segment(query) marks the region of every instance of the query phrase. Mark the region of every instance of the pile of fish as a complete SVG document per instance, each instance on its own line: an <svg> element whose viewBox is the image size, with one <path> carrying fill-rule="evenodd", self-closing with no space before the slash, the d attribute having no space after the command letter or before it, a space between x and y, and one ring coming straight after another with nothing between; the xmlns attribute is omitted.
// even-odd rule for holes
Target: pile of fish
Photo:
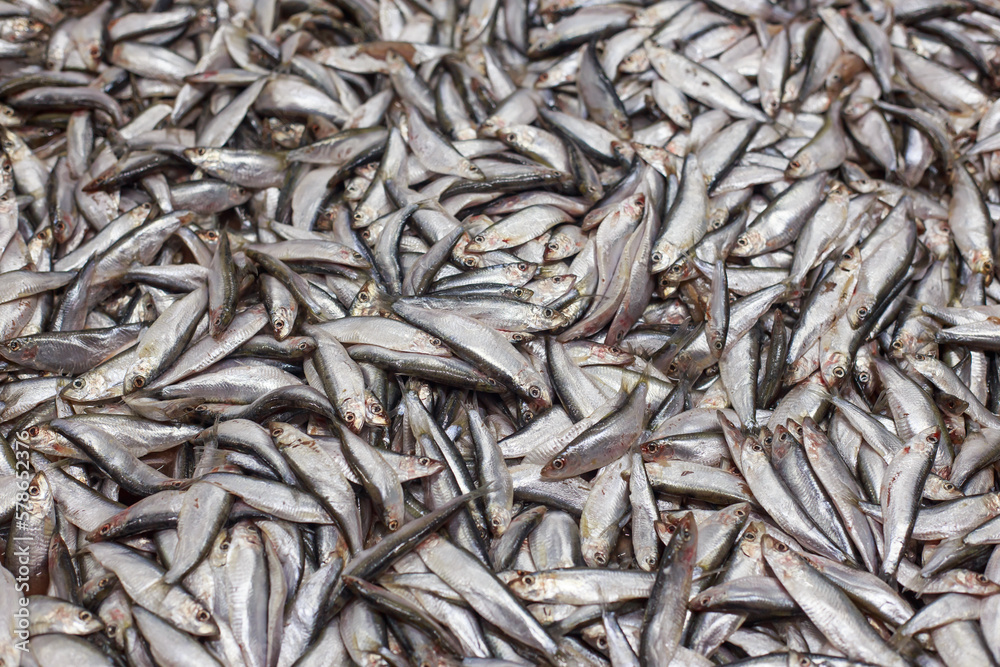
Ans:
<svg viewBox="0 0 1000 667"><path fill-rule="evenodd" d="M996 280L1000 210L1000 5L994 0L909 0L826 3L756 0L220 0L215 3L0 0L0 666L233 667L607 665L983 666L1000 664L1000 281Z"/></svg>

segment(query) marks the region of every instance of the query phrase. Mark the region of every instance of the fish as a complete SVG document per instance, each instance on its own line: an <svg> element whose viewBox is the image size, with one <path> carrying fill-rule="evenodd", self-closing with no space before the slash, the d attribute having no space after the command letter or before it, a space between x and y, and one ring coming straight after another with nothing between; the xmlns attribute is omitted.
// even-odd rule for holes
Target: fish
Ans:
<svg viewBox="0 0 1000 667"><path fill-rule="evenodd" d="M985 0L814 3L718 0L370 0L169 4L14 0L0 5L0 664L6 666L191 665L210 667L438 666L975 665L1000 664L1000 146L1000 10Z"/></svg>

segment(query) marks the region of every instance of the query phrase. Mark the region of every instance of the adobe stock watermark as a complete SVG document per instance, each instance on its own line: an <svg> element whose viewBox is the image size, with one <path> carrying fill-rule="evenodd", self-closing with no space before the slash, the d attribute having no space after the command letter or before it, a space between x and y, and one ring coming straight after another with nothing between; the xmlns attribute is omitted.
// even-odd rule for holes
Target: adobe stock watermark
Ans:
<svg viewBox="0 0 1000 667"><path fill-rule="evenodd" d="M30 572L28 545L25 543L28 539L23 533L26 528L29 495L28 491L31 477L30 470L29 453L26 447L15 438L11 442L15 455L15 467L18 491L16 500L14 521L16 530L12 531L11 541L8 545L7 563L14 578L17 595L17 606L13 612L14 626L15 648L24 652L28 652L29 626L29 603L27 595Z"/></svg>

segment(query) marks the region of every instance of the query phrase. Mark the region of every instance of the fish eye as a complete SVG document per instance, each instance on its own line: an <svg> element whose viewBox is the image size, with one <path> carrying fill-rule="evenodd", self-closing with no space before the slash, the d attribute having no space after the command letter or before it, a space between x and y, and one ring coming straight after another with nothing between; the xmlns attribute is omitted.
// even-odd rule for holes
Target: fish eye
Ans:
<svg viewBox="0 0 1000 667"><path fill-rule="evenodd" d="M391 531L396 531L399 526L399 521L394 519L390 519L386 524L387 528Z"/></svg>
<svg viewBox="0 0 1000 667"><path fill-rule="evenodd" d="M206 155L208 151L207 150L206 148L197 148L196 150L196 154L200 156L202 156Z"/></svg>
<svg viewBox="0 0 1000 667"><path fill-rule="evenodd" d="M956 487L952 483L948 482L943 483L943 488L947 491L954 491Z"/></svg>
<svg viewBox="0 0 1000 667"><path fill-rule="evenodd" d="M860 383L867 384L871 378L869 372L863 371L858 374L858 379Z"/></svg>
<svg viewBox="0 0 1000 667"><path fill-rule="evenodd" d="M921 353L919 353L914 357L919 361L923 361L927 359L927 356Z"/></svg>
<svg viewBox="0 0 1000 667"><path fill-rule="evenodd" d="M565 460L561 457L553 460L550 465L557 470L563 469L565 466Z"/></svg>
<svg viewBox="0 0 1000 667"><path fill-rule="evenodd" d="M843 367L837 366L832 370L833 375L838 378L843 378L846 373Z"/></svg>
<svg viewBox="0 0 1000 667"><path fill-rule="evenodd" d="M559 244L555 242L551 242L547 244L546 248L552 251L556 251L559 250Z"/></svg>
<svg viewBox="0 0 1000 667"><path fill-rule="evenodd" d="M607 555L602 552L598 552L594 554L594 561L600 565L605 565L607 562Z"/></svg>
<svg viewBox="0 0 1000 667"><path fill-rule="evenodd" d="M596 641L597 646L601 649L605 649L606 648L608 644L607 639L606 637L599 637Z"/></svg>
<svg viewBox="0 0 1000 667"><path fill-rule="evenodd" d="M522 583L527 586L531 586L533 585L535 581L533 576L531 575L526 575L522 577Z"/></svg>
<svg viewBox="0 0 1000 667"><path fill-rule="evenodd" d="M463 261L464 265L471 268L476 266L476 259L472 257L466 257Z"/></svg>
<svg viewBox="0 0 1000 667"><path fill-rule="evenodd" d="M279 318L279 319L274 320L273 324L273 328L277 330L283 329L285 326L285 321ZM217 319L216 323L217 327L222 321Z"/></svg>
<svg viewBox="0 0 1000 667"><path fill-rule="evenodd" d="M763 452L763 448L762 445L758 444L754 444L751 448L753 452Z"/></svg>
<svg viewBox="0 0 1000 667"><path fill-rule="evenodd" d="M274 437L279 437L283 434L284 430L283 428L279 427L274 427L276 428L272 429L271 434Z"/></svg>
<svg viewBox="0 0 1000 667"><path fill-rule="evenodd" d="M653 262L658 262L662 260L662 253L660 252L656 252L652 253L651 258Z"/></svg>
<svg viewBox="0 0 1000 667"><path fill-rule="evenodd" d="M940 439L938 435L936 434L932 434L927 437L926 441L931 444L936 444L938 443Z"/></svg>
<svg viewBox="0 0 1000 667"><path fill-rule="evenodd" d="M856 313L859 318L864 318L868 315L868 310L866 306L862 306L857 309Z"/></svg>
<svg viewBox="0 0 1000 667"><path fill-rule="evenodd" d="M78 616L80 620L87 621L91 620L92 614L88 611L84 610L79 612Z"/></svg>
<svg viewBox="0 0 1000 667"><path fill-rule="evenodd" d="M756 533L752 531L747 531L744 536L747 540L752 542L757 538Z"/></svg>
<svg viewBox="0 0 1000 667"><path fill-rule="evenodd" d="M977 574L976 577L977 582L981 584L986 584L990 583L990 579L983 574Z"/></svg>
<svg viewBox="0 0 1000 667"><path fill-rule="evenodd" d="M352 412L347 412L344 417L346 421L353 423L355 422L357 418L355 414Z"/></svg>
<svg viewBox="0 0 1000 667"><path fill-rule="evenodd" d="M498 527L502 525L502 521L499 517L495 517L491 519L491 525L495 527Z"/></svg>
<svg viewBox="0 0 1000 667"><path fill-rule="evenodd" d="M381 406L376 404L372 406L371 411L375 414L377 415L382 414L383 410Z"/></svg>
<svg viewBox="0 0 1000 667"><path fill-rule="evenodd" d="M306 341L302 341L295 347L300 350L304 350L308 349L308 344Z"/></svg>
<svg viewBox="0 0 1000 667"><path fill-rule="evenodd" d="M198 611L196 615L196 619L201 622L208 622L211 618L209 612L203 609Z"/></svg>
<svg viewBox="0 0 1000 667"><path fill-rule="evenodd" d="M16 340L12 340L6 345L10 351L16 351L21 348L21 343Z"/></svg>
<svg viewBox="0 0 1000 667"><path fill-rule="evenodd" d="M518 271L526 271L528 270L528 266L526 263L522 262L518 263L516 267Z"/></svg>
<svg viewBox="0 0 1000 667"><path fill-rule="evenodd" d="M554 310L550 308L547 308L543 310L543 316L547 318L551 318L555 316L555 314Z"/></svg>
<svg viewBox="0 0 1000 667"><path fill-rule="evenodd" d="M442 342L440 338L436 337L432 337L429 342L431 346L437 347L442 346Z"/></svg>
<svg viewBox="0 0 1000 667"><path fill-rule="evenodd" d="M83 378L77 378L73 381L72 386L77 389L81 389L85 386L86 382Z"/></svg>
<svg viewBox="0 0 1000 667"><path fill-rule="evenodd" d="M219 546L220 551L228 551L230 547L230 542L227 540L222 542Z"/></svg>
<svg viewBox="0 0 1000 667"><path fill-rule="evenodd" d="M111 524L103 524L99 529L98 533L101 535L106 535L110 532L111 528Z"/></svg>
<svg viewBox="0 0 1000 667"><path fill-rule="evenodd" d="M29 495L33 496L37 496L39 495L41 491L38 485L31 485L28 490Z"/></svg>
<svg viewBox="0 0 1000 667"><path fill-rule="evenodd" d="M776 549L780 552L786 552L788 551L788 547L786 544L779 542L776 547Z"/></svg>
<svg viewBox="0 0 1000 667"><path fill-rule="evenodd" d="M366 302L369 301L369 297L367 293L365 292L359 292L357 299L362 302Z"/></svg>
<svg viewBox="0 0 1000 667"><path fill-rule="evenodd" d="M743 236L742 236L737 239L737 244L741 246L747 246L749 242L747 238Z"/></svg>
<svg viewBox="0 0 1000 667"><path fill-rule="evenodd" d="M133 381L133 385L138 388L142 388L145 384L146 381L144 377L140 375L135 377Z"/></svg>
<svg viewBox="0 0 1000 667"><path fill-rule="evenodd" d="M901 340L898 339L892 342L892 348L898 350L903 348L903 344Z"/></svg>
<svg viewBox="0 0 1000 667"><path fill-rule="evenodd" d="M105 627L105 632L109 637L113 637L118 631L118 626L115 624L110 624Z"/></svg>
<svg viewBox="0 0 1000 667"><path fill-rule="evenodd" d="M718 350L722 350L723 348L723 344L720 340L716 340L713 345L714 348Z"/></svg>
<svg viewBox="0 0 1000 667"><path fill-rule="evenodd" d="M478 235L474 238L474 242L477 244L481 244L486 242L486 239L484 235Z"/></svg>
<svg viewBox="0 0 1000 667"><path fill-rule="evenodd" d="M737 517L740 518L746 516L746 511L742 509L739 509L734 512Z"/></svg>
<svg viewBox="0 0 1000 667"><path fill-rule="evenodd" d="M432 460L428 457L424 456L418 458L417 463L421 466L426 466L430 465L431 461Z"/></svg>
<svg viewBox="0 0 1000 667"><path fill-rule="evenodd" d="M533 398L538 399L541 395L541 390L536 386L531 386L528 390L528 394Z"/></svg>
<svg viewBox="0 0 1000 667"><path fill-rule="evenodd" d="M39 434L40 430L38 426L30 426L27 431L29 436L30 437L34 438L35 437Z"/></svg>

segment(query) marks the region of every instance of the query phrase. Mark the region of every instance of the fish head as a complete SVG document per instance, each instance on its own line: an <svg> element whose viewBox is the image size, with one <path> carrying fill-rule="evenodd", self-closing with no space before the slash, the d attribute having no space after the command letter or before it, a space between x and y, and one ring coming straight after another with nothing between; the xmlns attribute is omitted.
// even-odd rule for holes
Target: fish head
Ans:
<svg viewBox="0 0 1000 667"><path fill-rule="evenodd" d="M291 334L296 316L292 309L284 306L274 307L270 314L271 324L277 340L285 340ZM210 323L216 323L220 313L210 313ZM223 329L212 335L216 337L224 332L224 327L219 319L219 326L223 326Z"/></svg>
<svg viewBox="0 0 1000 667"><path fill-rule="evenodd" d="M500 537L505 533L511 521L512 517L511 510L505 507L498 505L490 505L486 510L487 519L489 523L490 529L495 537Z"/></svg>
<svg viewBox="0 0 1000 667"><path fill-rule="evenodd" d="M772 436L771 453L773 459L777 460L781 460L791 451L795 444L794 438L783 425L778 424Z"/></svg>
<svg viewBox="0 0 1000 667"><path fill-rule="evenodd" d="M737 238L735 246L730 253L735 257L751 257L762 253L766 250L767 244L765 239L759 230L750 228Z"/></svg>
<svg viewBox="0 0 1000 667"><path fill-rule="evenodd" d="M550 236L543 253L543 257L546 262L550 262L563 259L571 255L576 246L572 240L568 235L561 233L554 233Z"/></svg>
<svg viewBox="0 0 1000 667"><path fill-rule="evenodd" d="M668 460L672 459L674 455L674 448L668 443L666 439L661 440L657 440L644 443L640 446L640 451L644 461L653 462Z"/></svg>
<svg viewBox="0 0 1000 667"><path fill-rule="evenodd" d="M366 389L365 394L365 422L374 426L389 426L389 422L387 418L386 413L379 399Z"/></svg>
<svg viewBox="0 0 1000 667"><path fill-rule="evenodd" d="M876 295L868 291L857 291L852 298L847 315L849 322L854 329L858 329L866 319L871 316L876 305Z"/></svg>
<svg viewBox="0 0 1000 667"><path fill-rule="evenodd" d="M851 360L844 352L837 350L829 350L822 357L820 363L820 369L822 380L826 387L831 389L839 385L847 376L851 369Z"/></svg>
<svg viewBox="0 0 1000 667"><path fill-rule="evenodd" d="M34 359L38 351L38 346L28 338L14 338L0 345L0 356L14 363L23 364Z"/></svg>
<svg viewBox="0 0 1000 667"><path fill-rule="evenodd" d="M515 578L508 582L508 586L515 595L524 600L542 602L557 599L557 586L553 577L549 576L544 572L530 572L528 573L520 573Z"/></svg>
<svg viewBox="0 0 1000 667"><path fill-rule="evenodd" d="M123 392L130 394L143 389L148 385L151 380L151 371L150 362L145 359L139 359L126 373L123 382Z"/></svg>

